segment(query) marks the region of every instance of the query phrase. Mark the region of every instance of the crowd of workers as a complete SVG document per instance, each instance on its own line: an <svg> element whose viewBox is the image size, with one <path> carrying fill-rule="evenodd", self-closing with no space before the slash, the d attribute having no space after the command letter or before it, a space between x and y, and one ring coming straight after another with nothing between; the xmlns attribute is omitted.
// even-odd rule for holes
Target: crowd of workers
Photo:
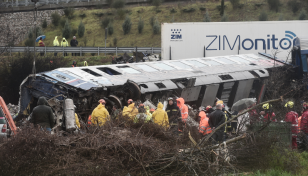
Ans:
<svg viewBox="0 0 308 176"><path fill-rule="evenodd" d="M141 120L147 123L150 122L155 123L163 127L167 130L171 130L177 134L181 134L186 127L186 123L189 116L188 107L183 98L178 98L168 97L168 103L165 109L163 104L159 102L156 109L153 109L140 103L137 107L132 99L129 99L126 106L122 109L114 105L110 115L108 111L105 107L106 103L104 99L99 100L98 105L93 111L88 120L88 126L103 126L108 121L117 119L121 113L123 117L127 117L135 123ZM277 122L277 120L270 104L267 103L262 105L262 110L258 113L256 109L254 109L232 121L230 123L226 123L223 127L218 129L212 136L213 142L221 142L225 141L229 134L242 132L246 130L245 125L255 123L260 121L267 122ZM196 118L192 118L200 123L198 129L200 135L207 135L224 123L232 118L233 115L236 115L241 112L235 112L232 114L224 108L225 106L222 100L218 100L214 109L210 106L204 107L200 107ZM300 131L308 135L308 103L302 103L303 107L302 116L298 117L298 113L294 112L294 102L290 101L283 106L287 112L284 121L292 123L292 148L297 149L297 144L296 140L297 136ZM46 98L42 97L38 99L37 107L33 109L31 120L34 124L38 124L49 131L54 127L53 113L50 107L47 106ZM76 113L75 118L77 127L80 128L80 124Z"/></svg>
<svg viewBox="0 0 308 176"><path fill-rule="evenodd" d="M58 46L64 47L68 47L69 45L68 41L63 36L63 38L59 44L58 38L56 35L55 38L53 42L53 46L56 47L60 47ZM78 46L78 42L75 35L74 37L73 35L73 39L70 42L70 46L72 47L76 47ZM38 43L38 46L41 47L45 47L45 45L43 41L43 38L41 37ZM79 54L77 53L72 53L72 56L76 56ZM55 51L54 56L57 56L57 54ZM42 57L44 54L44 53L40 53ZM64 56L67 56L67 53L64 53Z"/></svg>

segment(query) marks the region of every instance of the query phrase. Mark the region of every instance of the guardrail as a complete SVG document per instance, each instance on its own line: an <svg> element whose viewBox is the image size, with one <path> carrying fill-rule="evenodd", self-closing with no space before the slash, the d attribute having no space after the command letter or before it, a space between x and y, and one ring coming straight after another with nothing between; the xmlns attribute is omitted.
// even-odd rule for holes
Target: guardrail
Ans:
<svg viewBox="0 0 308 176"><path fill-rule="evenodd" d="M161 53L161 48L155 47L105 47L55 47L36 47L35 50L39 53L45 53L45 56L47 52L52 53L63 53L64 56L64 53L80 53L80 55L83 53L97 53L98 55L103 54L112 53L116 53L116 55L119 53L132 53L138 51L136 52L151 53ZM5 50L11 54L11 53L18 52L23 52L28 51L32 52L34 51L34 47L0 47L0 50Z"/></svg>

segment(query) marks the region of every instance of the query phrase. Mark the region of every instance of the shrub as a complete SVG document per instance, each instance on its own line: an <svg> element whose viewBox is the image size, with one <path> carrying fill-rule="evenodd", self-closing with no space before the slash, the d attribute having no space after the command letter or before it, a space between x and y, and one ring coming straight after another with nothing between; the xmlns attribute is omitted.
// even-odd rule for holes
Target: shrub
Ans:
<svg viewBox="0 0 308 176"><path fill-rule="evenodd" d="M114 14L111 12L107 12L107 16L108 15L110 16Z"/></svg>
<svg viewBox="0 0 308 176"><path fill-rule="evenodd" d="M83 42L86 48L87 42L88 41L86 35L83 39Z"/></svg>
<svg viewBox="0 0 308 176"><path fill-rule="evenodd" d="M177 12L173 7L170 11L170 13L176 13Z"/></svg>
<svg viewBox="0 0 308 176"><path fill-rule="evenodd" d="M203 22L211 22L211 19L209 14L207 10L204 16Z"/></svg>
<svg viewBox="0 0 308 176"><path fill-rule="evenodd" d="M71 31L72 36L76 36L77 32L77 29L72 29L72 33Z"/></svg>
<svg viewBox="0 0 308 176"><path fill-rule="evenodd" d="M228 20L228 16L224 13L221 19L221 22L227 22Z"/></svg>
<svg viewBox="0 0 308 176"><path fill-rule="evenodd" d="M174 14L171 20L171 23L174 23L175 22L174 18Z"/></svg>
<svg viewBox="0 0 308 176"><path fill-rule="evenodd" d="M34 45L34 39L30 38L32 39L28 38L25 42L25 46L33 47Z"/></svg>
<svg viewBox="0 0 308 176"><path fill-rule="evenodd" d="M74 18L74 14L75 10L74 8L65 8L64 11L65 16L70 19Z"/></svg>
<svg viewBox="0 0 308 176"><path fill-rule="evenodd" d="M161 5L162 1L163 0L152 0L152 5L153 5L157 8Z"/></svg>
<svg viewBox="0 0 308 176"><path fill-rule="evenodd" d="M83 37L84 36L85 28L84 24L83 24L81 20L80 23L78 27L78 35L79 37ZM74 34L73 33L73 35L74 35Z"/></svg>
<svg viewBox="0 0 308 176"><path fill-rule="evenodd" d="M185 13L190 13L195 11L195 9L191 7L192 8L186 9L181 10Z"/></svg>
<svg viewBox="0 0 308 176"><path fill-rule="evenodd" d="M200 7L199 10L201 11L205 11L207 9L204 7Z"/></svg>
<svg viewBox="0 0 308 176"><path fill-rule="evenodd" d="M112 35L114 32L113 23L111 22L109 23L107 29L108 27L108 35Z"/></svg>
<svg viewBox="0 0 308 176"><path fill-rule="evenodd" d="M268 21L268 16L266 12L264 11L262 11L259 16L259 21Z"/></svg>
<svg viewBox="0 0 308 176"><path fill-rule="evenodd" d="M119 9L118 8L117 13L120 19L124 19L125 15L125 10L121 9Z"/></svg>
<svg viewBox="0 0 308 176"><path fill-rule="evenodd" d="M113 40L114 47L115 46L117 46L117 40L116 36Z"/></svg>
<svg viewBox="0 0 308 176"><path fill-rule="evenodd" d="M39 35L44 35L44 33L41 27L36 27L36 37L41 36Z"/></svg>
<svg viewBox="0 0 308 176"><path fill-rule="evenodd" d="M284 17L281 13L279 16L279 20L278 18L279 21L284 21Z"/></svg>
<svg viewBox="0 0 308 176"><path fill-rule="evenodd" d="M302 10L299 15L299 20L306 20L307 19L307 15L306 10Z"/></svg>
<svg viewBox="0 0 308 176"><path fill-rule="evenodd" d="M154 24L154 23L156 19L155 15L154 17L153 15L150 19L150 24L153 28Z"/></svg>
<svg viewBox="0 0 308 176"><path fill-rule="evenodd" d="M291 7L293 13L296 14L294 13L298 12L299 8L300 10L301 5L298 1L297 3L297 0L291 0L288 2L288 6Z"/></svg>
<svg viewBox="0 0 308 176"><path fill-rule="evenodd" d="M30 29L28 32L28 38L31 39L33 38L33 32L31 28Z"/></svg>
<svg viewBox="0 0 308 176"><path fill-rule="evenodd" d="M139 19L138 26L138 30L139 34L141 34L143 30L144 26L144 22L140 17Z"/></svg>
<svg viewBox="0 0 308 176"><path fill-rule="evenodd" d="M158 9L156 9L156 13L159 13L163 10Z"/></svg>
<svg viewBox="0 0 308 176"><path fill-rule="evenodd" d="M67 20L68 19L62 18L61 18L60 22L60 26L63 28Z"/></svg>
<svg viewBox="0 0 308 176"><path fill-rule="evenodd" d="M153 34L159 34L160 30L160 25L157 19L156 19L153 26Z"/></svg>
<svg viewBox="0 0 308 176"><path fill-rule="evenodd" d="M105 14L103 13L94 13L94 15L98 17L101 17Z"/></svg>
<svg viewBox="0 0 308 176"><path fill-rule="evenodd" d="M275 10L277 13L281 4L280 1L280 0L267 0L268 3L271 10Z"/></svg>
<svg viewBox="0 0 308 176"><path fill-rule="evenodd" d="M115 0L114 2L113 0L112 6L113 8L118 9L123 8L125 5L125 1L123 0Z"/></svg>
<svg viewBox="0 0 308 176"><path fill-rule="evenodd" d="M109 18L105 18L101 21L103 22L101 23L103 28L106 28L111 21L111 19Z"/></svg>
<svg viewBox="0 0 308 176"><path fill-rule="evenodd" d="M69 24L69 22L67 19L66 22L62 31L62 36L66 38L67 40L71 35L71 28Z"/></svg>
<svg viewBox="0 0 308 176"><path fill-rule="evenodd" d="M47 26L47 22L46 18L45 18L42 24L42 28L46 28Z"/></svg>
<svg viewBox="0 0 308 176"><path fill-rule="evenodd" d="M55 26L58 26L60 21L61 17L57 12L53 13L51 15L52 20L52 24Z"/></svg>
<svg viewBox="0 0 308 176"><path fill-rule="evenodd" d="M233 9L235 9L239 8L240 2L240 0L230 0L230 1L232 5Z"/></svg>
<svg viewBox="0 0 308 176"><path fill-rule="evenodd" d="M81 17L83 20L86 16L86 14L84 13L82 14L80 14L79 17Z"/></svg>
<svg viewBox="0 0 308 176"><path fill-rule="evenodd" d="M127 17L126 15L126 17L122 25L122 28L125 36L127 34L130 32L132 23L131 24L131 20L128 15Z"/></svg>

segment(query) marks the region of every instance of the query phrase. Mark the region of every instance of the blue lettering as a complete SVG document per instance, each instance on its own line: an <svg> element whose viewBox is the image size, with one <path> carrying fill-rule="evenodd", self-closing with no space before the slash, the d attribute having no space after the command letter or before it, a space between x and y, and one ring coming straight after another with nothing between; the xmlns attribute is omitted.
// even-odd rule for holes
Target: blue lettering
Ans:
<svg viewBox="0 0 308 176"><path fill-rule="evenodd" d="M273 49L277 49L279 48L275 46L275 41L279 39L275 38L275 35L272 35L272 40L271 38L272 41Z"/></svg>
<svg viewBox="0 0 308 176"><path fill-rule="evenodd" d="M281 39L283 40L280 40L279 44L282 49L286 50L290 48L291 46L291 41L285 38ZM287 47L284 47L282 46L282 42L285 41L283 44L286 46L287 46ZM287 45L287 41L289 44L288 46Z"/></svg>
<svg viewBox="0 0 308 176"><path fill-rule="evenodd" d="M182 39L182 35L175 35L171 34L171 39Z"/></svg>
<svg viewBox="0 0 308 176"><path fill-rule="evenodd" d="M223 38L223 50L225 50L225 38L228 44L230 49L233 50L235 46L237 39L239 39L239 47L240 45L240 35L237 35L237 36L234 43L232 47L230 45L227 37L224 35Z"/></svg>
<svg viewBox="0 0 308 176"><path fill-rule="evenodd" d="M246 50L251 50L253 48L254 44L254 42L250 39L246 38L248 39L243 40L242 45L242 47ZM251 43L251 47L247 48L244 46L244 44L246 41L250 41Z"/></svg>
<svg viewBox="0 0 308 176"><path fill-rule="evenodd" d="M259 49L258 48L258 44L257 43L258 41L262 41L263 43L263 50L267 49L266 48L265 44L265 40L263 39L255 39L255 50Z"/></svg>
<svg viewBox="0 0 308 176"><path fill-rule="evenodd" d="M217 39L217 35L208 35L205 37L215 37L211 43L206 47L206 50L218 50L216 49L208 49L213 42Z"/></svg>

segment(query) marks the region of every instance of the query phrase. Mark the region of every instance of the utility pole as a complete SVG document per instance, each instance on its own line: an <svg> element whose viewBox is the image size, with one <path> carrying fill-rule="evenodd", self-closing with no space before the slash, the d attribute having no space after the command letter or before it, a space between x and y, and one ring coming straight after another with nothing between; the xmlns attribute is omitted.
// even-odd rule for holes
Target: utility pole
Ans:
<svg viewBox="0 0 308 176"><path fill-rule="evenodd" d="M105 57L106 55L106 41L108 32L108 28L105 28Z"/></svg>
<svg viewBox="0 0 308 176"><path fill-rule="evenodd" d="M36 73L35 63L36 57L36 23L37 9L37 5L36 3L40 0L30 0L35 3L34 8L34 36L33 34L34 38L34 59L33 63L32 74L34 74L33 80L34 79L35 81L36 77L35 75Z"/></svg>

